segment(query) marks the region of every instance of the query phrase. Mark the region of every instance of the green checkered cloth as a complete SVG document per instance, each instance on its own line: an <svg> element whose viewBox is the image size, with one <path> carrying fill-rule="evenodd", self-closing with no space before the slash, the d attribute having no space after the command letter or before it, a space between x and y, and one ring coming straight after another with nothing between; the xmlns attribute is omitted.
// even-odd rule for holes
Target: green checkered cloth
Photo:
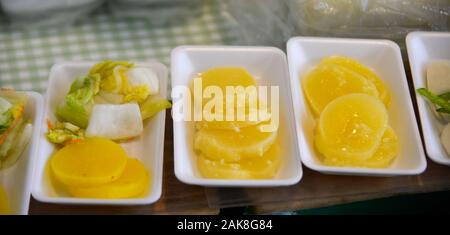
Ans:
<svg viewBox="0 0 450 235"><path fill-rule="evenodd" d="M95 14L70 27L60 28L39 29L23 31L9 29L5 20L0 21L0 87L10 87L19 90L32 90L45 93L49 71L52 65L61 61L98 61L106 59L116 60L145 61L155 60L169 65L171 50L178 45L211 44L227 44L233 41L235 37L230 29L223 11L226 6L218 1L205 1L194 18L187 21L160 27L152 26L147 20L129 19L119 19L111 15L104 9L97 10Z"/></svg>

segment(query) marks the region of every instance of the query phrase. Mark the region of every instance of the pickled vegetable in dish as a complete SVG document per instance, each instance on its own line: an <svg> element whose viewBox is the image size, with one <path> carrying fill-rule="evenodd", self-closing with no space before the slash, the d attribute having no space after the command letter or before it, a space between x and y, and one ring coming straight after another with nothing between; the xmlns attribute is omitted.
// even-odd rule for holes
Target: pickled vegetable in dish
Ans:
<svg viewBox="0 0 450 235"><path fill-rule="evenodd" d="M428 64L426 72L427 88L421 88L417 89L417 92L429 101L432 109L437 119L445 125L441 133L441 143L449 156L450 156L450 96L450 61L446 60L439 60L437 61L433 61Z"/></svg>
<svg viewBox="0 0 450 235"><path fill-rule="evenodd" d="M0 169L2 169L10 167L16 163L22 154L31 138L32 132L32 124L24 116L25 108L28 98L25 94L11 90L0 90Z"/></svg>
<svg viewBox="0 0 450 235"><path fill-rule="evenodd" d="M209 158L201 154L197 160L199 169L203 176L208 178L227 179L264 179L271 178L268 176L274 176L278 171L281 162L279 145L275 142L261 157L253 158L248 158L237 162L219 161Z"/></svg>
<svg viewBox="0 0 450 235"><path fill-rule="evenodd" d="M326 57L321 60L321 63L324 64L336 65L341 67L346 68L362 76L367 80L374 84L377 90L379 99L384 103L386 107L390 106L391 99L391 95L389 90L382 79L377 75L375 71L356 60L348 57L340 56L329 56L331 57Z"/></svg>
<svg viewBox="0 0 450 235"><path fill-rule="evenodd" d="M95 137L97 138L87 138L78 142L67 145L55 153L51 158L48 164L50 164L50 173L55 180L66 188L69 193L74 197L111 199L118 198L132 198L141 196L150 183L150 176L144 165L137 159L128 157L124 149L118 144L108 139Z"/></svg>
<svg viewBox="0 0 450 235"><path fill-rule="evenodd" d="M343 157L356 157L364 159L370 158L374 153L380 144L381 138L387 127L388 121L388 117L386 109L379 99L368 95L355 93L340 97L329 103L320 116L316 130L316 138L326 145L328 150L334 150L322 152L328 156Z"/></svg>
<svg viewBox="0 0 450 235"><path fill-rule="evenodd" d="M94 186L114 181L121 175L125 167L127 157L125 152L120 145L110 140L102 138L87 138L87 139L66 146L57 151L52 157L50 161L52 171L56 179L67 185Z"/></svg>
<svg viewBox="0 0 450 235"><path fill-rule="evenodd" d="M131 63L123 61L105 61L94 65L85 76L78 77L71 85L70 90L56 109L57 122L49 123L48 140L53 143L62 145L78 141L87 137L102 137L114 140L139 136L142 131L142 121L152 117L160 111L171 107L171 103L164 98L159 96L159 82L157 74L149 68L137 66ZM132 122L126 118L133 118ZM125 119L129 121L125 126Z"/></svg>
<svg viewBox="0 0 450 235"><path fill-rule="evenodd" d="M248 127L242 128L237 132L233 130L226 130L210 128L200 128L196 133L194 143L194 148L200 151L211 159L214 159L219 161L223 159L228 162L235 162L244 159L259 157L263 156L266 151L270 148L277 139L277 132L263 132L259 129L260 125L254 125Z"/></svg>
<svg viewBox="0 0 450 235"><path fill-rule="evenodd" d="M65 97L57 107L55 113L57 118L55 122L47 120L48 131L46 135L48 141L62 147L57 150L47 163L53 186L67 192L74 197L111 199L116 198L134 198L143 196L150 183L150 174L146 168L139 160L129 157L119 143L129 142L141 135L144 129L144 121L151 118L161 111L171 107L171 103L163 97L159 96L159 82L158 75L152 69L124 61L103 61L92 66L87 74L75 79Z"/></svg>
<svg viewBox="0 0 450 235"><path fill-rule="evenodd" d="M324 165L348 167L385 168L390 166L399 152L399 142L394 129L390 127L387 109L391 101L390 91L381 78L371 69L359 62L351 58L340 56L331 56L322 59L319 64L308 73L302 81L305 97L317 118L317 123L315 130L314 142L317 150L321 155L320 159Z"/></svg>
<svg viewBox="0 0 450 235"><path fill-rule="evenodd" d="M139 160L132 158L128 158L126 165L120 177L113 181L109 183L88 187L73 186L69 186L69 192L76 197L85 198L115 199L120 198L129 198L138 197L145 191L149 184L150 178L149 174L145 167Z"/></svg>
<svg viewBox="0 0 450 235"><path fill-rule="evenodd" d="M114 140L127 139L139 135L143 130L142 118L139 107L136 103L130 103L126 104L115 105L111 104L99 104L94 106L89 122L89 124L86 130L86 136L89 137L102 136Z"/></svg>
<svg viewBox="0 0 450 235"><path fill-rule="evenodd" d="M194 136L194 149L197 154L197 163L198 169L201 175L206 178L225 179L269 179L275 177L280 167L282 159L277 141L278 130L267 132L262 131L261 126L265 124L266 117L255 121L248 120L242 121L207 121L203 120L196 123L196 132ZM252 75L243 68L229 67L217 67L198 74L202 81L203 90L208 86L215 86L220 88L225 96L227 86L256 87L256 82ZM239 103L235 102L230 106L235 114L238 107L245 107L248 111L248 101L246 98L245 103ZM224 108L223 112L229 111ZM205 100L203 104L209 101ZM224 97L224 102L227 102Z"/></svg>
<svg viewBox="0 0 450 235"><path fill-rule="evenodd" d="M234 111L235 118L237 114L236 110L239 107L245 106L244 120L237 120L236 118L232 121L228 121L224 119L220 121L218 120L213 120L209 121L204 119L196 123L198 127L205 127L215 129L232 130L239 131L239 129L258 124L263 121L270 119L270 113L264 113L255 120L251 120L249 116L249 103L245 101L242 105L237 102L227 103L226 94L227 87L237 87L239 86L243 88L250 87L256 87L256 81L246 69L239 67L215 67L203 72L199 74L202 84L202 93L204 93L206 88L213 86L217 87L222 91L223 97L223 110L214 110L214 113L225 115L228 111ZM202 105L203 109L211 98L203 98ZM262 103L259 107L265 107Z"/></svg>
<svg viewBox="0 0 450 235"><path fill-rule="evenodd" d="M378 96L378 92L374 84L369 81L362 76L346 68L335 65L327 65L319 64L316 68L311 71L302 82L306 97L311 107L316 115L320 115L323 110L330 102L339 97L347 94L358 93L364 93L376 97Z"/></svg>

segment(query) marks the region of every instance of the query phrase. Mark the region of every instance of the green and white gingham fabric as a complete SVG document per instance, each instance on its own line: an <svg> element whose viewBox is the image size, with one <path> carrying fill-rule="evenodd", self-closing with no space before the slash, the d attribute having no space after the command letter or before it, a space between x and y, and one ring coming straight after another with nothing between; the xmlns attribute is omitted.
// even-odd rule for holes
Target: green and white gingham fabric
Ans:
<svg viewBox="0 0 450 235"><path fill-rule="evenodd" d="M32 90L45 93L49 70L52 65L61 61L97 61L107 59L118 60L145 61L156 60L169 66L170 51L178 45L209 44L225 44L233 41L233 34L226 22L225 17L222 13L225 6L218 1L205 1L196 17L185 22L181 22L167 26L156 27L144 20L118 19L109 14L106 10L99 10L88 18L70 27L62 28L39 29L24 31L13 30L8 28L5 21L0 21L0 87L10 87L19 90Z"/></svg>

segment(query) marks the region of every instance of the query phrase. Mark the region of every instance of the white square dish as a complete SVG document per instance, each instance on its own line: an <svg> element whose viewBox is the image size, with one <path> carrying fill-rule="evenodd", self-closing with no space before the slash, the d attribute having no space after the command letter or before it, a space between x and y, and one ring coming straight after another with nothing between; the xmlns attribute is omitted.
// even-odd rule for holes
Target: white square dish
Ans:
<svg viewBox="0 0 450 235"><path fill-rule="evenodd" d="M141 198L119 199L100 199L78 198L72 197L66 193L55 188L51 183L48 174L45 169L49 159L56 149L55 145L49 142L46 137L48 129L47 125L43 125L40 131L39 136L40 145L37 157L32 194L34 198L40 201L50 203L79 204L112 205L140 205L153 203L160 198L162 190L163 149L164 143L165 115L165 111L162 111L150 119L144 122L144 132L138 137L121 145L129 156L137 158L144 164L150 173L151 183L147 194ZM47 98L44 117L52 122L56 121L55 113L55 109L60 102L65 96L75 78L86 74L91 66L95 64L91 62L65 62L56 64L51 68L47 92ZM159 63L136 63L136 65L148 67L156 73L159 79L160 94L163 98L167 96L167 80L168 72L165 66Z"/></svg>
<svg viewBox="0 0 450 235"><path fill-rule="evenodd" d="M426 168L426 162L414 113L399 47L393 41L383 40L351 39L335 38L294 37L289 40L287 44L288 59L291 77L292 93L296 121L301 159L305 166L313 170L329 174L376 176L414 175L422 173ZM397 134L400 142L400 152L390 167L381 169L369 168L341 167L325 166L318 158L319 154L316 150L314 144L314 130L316 121L306 102L301 85L301 80L309 70L319 63L322 58L333 55L347 56L357 60L375 70L391 91L391 104L388 110L390 124Z"/></svg>
<svg viewBox="0 0 450 235"><path fill-rule="evenodd" d="M19 160L11 167L6 169L0 170L0 183L7 193L9 207L10 211L7 213L24 215L28 214L29 203L31 194L33 176L33 172L35 164L35 160L38 152L39 134L41 127L43 118L44 106L43 96L35 92L24 92L28 97L28 101L25 107L25 111L24 116L26 120L30 120L33 126L31 139Z"/></svg>
<svg viewBox="0 0 450 235"><path fill-rule="evenodd" d="M428 63L434 60L450 60L450 33L432 32L412 32L407 35L406 40L407 49L414 86L415 89L422 88L426 88L426 70ZM446 152L440 141L440 134L445 125L438 120L431 109L432 108L425 98L416 92L416 96L425 146L428 157L435 162L441 164L450 165L450 157Z"/></svg>
<svg viewBox="0 0 450 235"><path fill-rule="evenodd" d="M174 121L174 153L175 175L183 183L207 186L242 187L256 187L283 186L295 184L301 180L302 171L297 142L292 104L290 85L286 57L282 51L276 48L268 47L211 46L182 46L174 49L171 54L172 91L178 86L189 87L190 83L197 74L214 67L242 67L255 77L258 85L278 86L280 95L279 108L279 131L278 138L282 151L283 161L277 174L273 179L248 180L211 179L202 177L198 171L196 161L196 154L193 147L195 126L193 121ZM175 105L176 98L172 97Z"/></svg>

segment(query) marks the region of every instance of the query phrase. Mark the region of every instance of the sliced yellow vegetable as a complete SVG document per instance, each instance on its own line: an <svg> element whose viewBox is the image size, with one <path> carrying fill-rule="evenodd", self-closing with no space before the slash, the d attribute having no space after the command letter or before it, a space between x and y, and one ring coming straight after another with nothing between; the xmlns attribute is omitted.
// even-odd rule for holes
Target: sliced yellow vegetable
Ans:
<svg viewBox="0 0 450 235"><path fill-rule="evenodd" d="M9 203L8 196L4 188L0 185L0 215L6 215L10 213L10 208Z"/></svg>
<svg viewBox="0 0 450 235"><path fill-rule="evenodd" d="M382 100L386 107L389 107L391 100L391 96L389 91L382 79L372 70L368 67L362 64L356 60L348 57L338 56L331 56L325 58L321 60L321 64L332 64L341 66L351 70L361 75L371 82L375 85L377 89L379 94L379 98Z"/></svg>
<svg viewBox="0 0 450 235"><path fill-rule="evenodd" d="M328 103L341 96L354 93L363 93L371 96L378 97L378 91L374 84L361 75L346 68L334 65L320 65L307 74L306 78L302 80L303 88L306 97L315 115L319 116Z"/></svg>
<svg viewBox="0 0 450 235"><path fill-rule="evenodd" d="M219 160L223 160L227 162L235 162L246 158L261 157L270 147L276 140L277 136L277 131L271 132L262 132L259 125L256 125L240 129L240 131L226 130L203 128L198 130L195 136L194 148L212 159Z"/></svg>
<svg viewBox="0 0 450 235"><path fill-rule="evenodd" d="M336 166L353 166L357 167L380 168L385 168L389 166L398 154L400 149L398 138L392 128L388 127L382 137L380 145L372 157L366 160L355 157L342 159L342 158L325 157L323 162L327 165Z"/></svg>
<svg viewBox="0 0 450 235"><path fill-rule="evenodd" d="M128 158L126 166L121 176L116 180L112 182L97 186L93 187L83 187L69 186L69 190L72 195L76 197L87 198L101 198L108 199L129 198L138 196L147 189L150 182L150 176L144 165L138 160L133 158Z"/></svg>
<svg viewBox="0 0 450 235"><path fill-rule="evenodd" d="M67 185L78 186L96 186L114 181L118 179L125 168L127 161L127 157L123 148L118 144L110 140L102 138L89 138L76 143L67 145L55 153L50 162L52 171L56 179Z"/></svg>
<svg viewBox="0 0 450 235"><path fill-rule="evenodd" d="M280 150L278 144L273 144L267 152L263 156L255 158L243 160L237 163L227 163L223 161L218 161L203 155L199 155L197 160L200 173L205 177L209 178L230 179L264 179L273 178L278 171L281 161Z"/></svg>
<svg viewBox="0 0 450 235"><path fill-rule="evenodd" d="M328 104L321 114L316 133L316 146L321 153L328 157L346 158L347 157L357 157L361 159L367 159L372 156L380 144L381 138L387 127L388 121L388 117L386 109L382 102L378 98L364 94L350 94L338 98Z"/></svg>

